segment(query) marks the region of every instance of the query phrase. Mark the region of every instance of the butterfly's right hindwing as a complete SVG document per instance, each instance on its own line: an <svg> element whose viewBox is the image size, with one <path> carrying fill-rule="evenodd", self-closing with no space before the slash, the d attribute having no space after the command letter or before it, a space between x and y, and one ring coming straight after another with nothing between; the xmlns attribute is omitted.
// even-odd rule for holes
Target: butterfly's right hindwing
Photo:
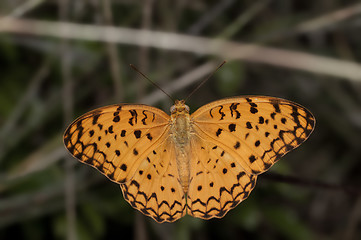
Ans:
<svg viewBox="0 0 361 240"><path fill-rule="evenodd" d="M138 168L131 180L121 185L124 197L132 206L144 214L151 217L158 222L173 222L185 215L186 211L186 202L183 190L180 181L179 174L177 170L174 143L169 139L163 142L149 154Z"/></svg>

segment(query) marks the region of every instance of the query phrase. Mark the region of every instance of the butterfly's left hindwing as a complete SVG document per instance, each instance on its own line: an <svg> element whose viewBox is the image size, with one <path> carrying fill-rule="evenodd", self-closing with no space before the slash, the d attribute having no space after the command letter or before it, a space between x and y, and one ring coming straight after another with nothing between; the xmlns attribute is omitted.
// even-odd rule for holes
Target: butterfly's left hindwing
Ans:
<svg viewBox="0 0 361 240"><path fill-rule="evenodd" d="M130 179L146 156L160 143L166 139L169 134L169 116L162 111L156 108L144 105L113 105L94 110L76 119L67 129L64 135L64 144L71 154L82 162L93 166L110 179L119 183L124 183Z"/></svg>

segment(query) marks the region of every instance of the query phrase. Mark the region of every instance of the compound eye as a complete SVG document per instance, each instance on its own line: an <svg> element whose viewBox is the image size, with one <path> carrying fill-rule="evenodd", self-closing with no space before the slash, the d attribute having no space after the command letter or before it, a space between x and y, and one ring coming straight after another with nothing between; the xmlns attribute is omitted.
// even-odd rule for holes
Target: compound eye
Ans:
<svg viewBox="0 0 361 240"><path fill-rule="evenodd" d="M185 105L185 108L188 113L190 110L189 106Z"/></svg>
<svg viewBox="0 0 361 240"><path fill-rule="evenodd" d="M172 114L175 110L175 106L173 104L170 109L170 111Z"/></svg>

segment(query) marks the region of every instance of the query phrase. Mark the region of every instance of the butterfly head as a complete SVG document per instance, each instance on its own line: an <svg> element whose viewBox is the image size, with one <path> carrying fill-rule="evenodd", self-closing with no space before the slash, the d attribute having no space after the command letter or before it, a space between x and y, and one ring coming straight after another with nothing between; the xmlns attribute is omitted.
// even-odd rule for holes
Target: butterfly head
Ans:
<svg viewBox="0 0 361 240"><path fill-rule="evenodd" d="M176 100L175 103L170 109L171 114L176 114L189 113L189 106L186 105L184 100Z"/></svg>

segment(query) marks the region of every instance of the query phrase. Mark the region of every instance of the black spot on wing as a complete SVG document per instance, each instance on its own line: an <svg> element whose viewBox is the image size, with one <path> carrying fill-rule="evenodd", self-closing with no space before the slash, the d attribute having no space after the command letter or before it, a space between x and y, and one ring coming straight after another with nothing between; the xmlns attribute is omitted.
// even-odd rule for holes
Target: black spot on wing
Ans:
<svg viewBox="0 0 361 240"><path fill-rule="evenodd" d="M127 165L126 164L122 164L120 168L121 170L126 171L127 169Z"/></svg>
<svg viewBox="0 0 361 240"><path fill-rule="evenodd" d="M94 113L93 118L92 124L95 125L97 123L98 119L100 116L100 114L95 114Z"/></svg>
<svg viewBox="0 0 361 240"><path fill-rule="evenodd" d="M235 112L236 116L236 119L240 118L241 114L240 113L237 109L237 108L239 104L240 103L232 103L230 106L231 113L231 117L233 117Z"/></svg>
<svg viewBox="0 0 361 240"><path fill-rule="evenodd" d="M251 107L250 110L251 113L254 114L258 112L257 108L253 107Z"/></svg>
<svg viewBox="0 0 361 240"><path fill-rule="evenodd" d="M113 118L113 122L119 122L120 121L120 117L118 115Z"/></svg>
<svg viewBox="0 0 361 240"><path fill-rule="evenodd" d="M275 119L275 117L276 113L274 112L270 114L270 116L274 121Z"/></svg>
<svg viewBox="0 0 361 240"><path fill-rule="evenodd" d="M273 106L276 113L281 113L280 106L279 105L279 101L277 100L272 100L271 103Z"/></svg>
<svg viewBox="0 0 361 240"><path fill-rule="evenodd" d="M257 108L259 106L255 103L251 102L249 103L251 107L253 107Z"/></svg>
<svg viewBox="0 0 361 240"><path fill-rule="evenodd" d="M264 119L261 115L259 118L259 124L263 124L264 123Z"/></svg>
<svg viewBox="0 0 361 240"><path fill-rule="evenodd" d="M134 133L135 136L138 140L141 136L141 131L139 130L135 130Z"/></svg>
<svg viewBox="0 0 361 240"><path fill-rule="evenodd" d="M225 114L226 113L222 112L223 106L220 106L219 112L221 115L220 121L221 120L223 120L225 116Z"/></svg>
<svg viewBox="0 0 361 240"><path fill-rule="evenodd" d="M236 125L232 123L231 125L230 123L228 127L230 132L234 132L236 128Z"/></svg>
<svg viewBox="0 0 361 240"><path fill-rule="evenodd" d="M149 140L152 140L153 138L150 133L147 133L146 135Z"/></svg>
<svg viewBox="0 0 361 240"><path fill-rule="evenodd" d="M138 152L136 148L135 149L134 147L133 152L134 155L138 155Z"/></svg>
<svg viewBox="0 0 361 240"><path fill-rule="evenodd" d="M128 121L131 126L132 126L137 123L137 117L138 115L136 110L129 110L130 113L132 117L128 120L130 121Z"/></svg>
<svg viewBox="0 0 361 240"><path fill-rule="evenodd" d="M224 129L219 128L216 133L217 138L221 133L223 130Z"/></svg>
<svg viewBox="0 0 361 240"><path fill-rule="evenodd" d="M122 136L120 137L125 137L126 133L126 130L122 130L120 135Z"/></svg>
<svg viewBox="0 0 361 240"><path fill-rule="evenodd" d="M253 155L252 154L249 158L250 163L253 163L256 159L257 158Z"/></svg>
<svg viewBox="0 0 361 240"><path fill-rule="evenodd" d="M144 109L142 112L142 113L144 117L141 121L142 121L143 125L146 125L146 123L147 116Z"/></svg>

